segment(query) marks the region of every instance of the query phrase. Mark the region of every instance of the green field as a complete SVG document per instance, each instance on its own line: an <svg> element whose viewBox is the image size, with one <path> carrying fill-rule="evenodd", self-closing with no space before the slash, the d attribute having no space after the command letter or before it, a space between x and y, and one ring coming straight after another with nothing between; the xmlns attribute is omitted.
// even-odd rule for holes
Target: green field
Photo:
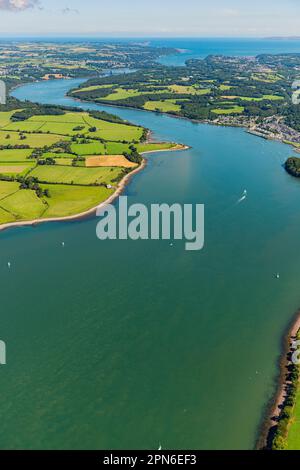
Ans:
<svg viewBox="0 0 300 470"><path fill-rule="evenodd" d="M31 220L37 218L63 217L83 212L97 205L105 200L112 194L113 190L102 187L88 187L56 185L42 185L42 189L49 189L50 197L45 200L37 197L34 191L26 190L19 190L19 185L15 183L9 183L0 181L0 217L1 223L6 223L21 220Z"/></svg>
<svg viewBox="0 0 300 470"><path fill-rule="evenodd" d="M293 415L291 421L288 434L287 442L288 446L288 450L299 450L300 448L300 389L298 389L298 391L296 399L296 403L295 407L293 411Z"/></svg>
<svg viewBox="0 0 300 470"><path fill-rule="evenodd" d="M89 132L87 135L91 138L96 137L111 141L125 141L129 142L134 141L138 141L141 139L143 132L143 128L139 127L122 124L118 124L96 119L88 115L85 119L88 124L92 127L95 126L98 130L95 132Z"/></svg>
<svg viewBox="0 0 300 470"><path fill-rule="evenodd" d="M6 126L2 127L2 130L8 131L27 132L35 132L43 129L40 128L42 128L44 123L42 122L21 121L17 121L19 122L11 122L6 125ZM41 131L44 132L46 131Z"/></svg>
<svg viewBox="0 0 300 470"><path fill-rule="evenodd" d="M67 113L60 115L38 115L32 116L29 120L29 121L36 122L51 122L64 124L67 123L72 123L75 125L84 123L84 117L89 115L87 114L89 113L81 112L67 112Z"/></svg>
<svg viewBox="0 0 300 470"><path fill-rule="evenodd" d="M0 162L0 174L3 174L11 176L20 175L25 175L35 166L35 162Z"/></svg>
<svg viewBox="0 0 300 470"><path fill-rule="evenodd" d="M99 142L95 141L87 144L72 144L71 147L72 152L74 152L79 155L100 155L105 153L105 149L104 144L103 144Z"/></svg>
<svg viewBox="0 0 300 470"><path fill-rule="evenodd" d="M260 82L269 83L275 83L284 78L280 75L275 73L253 73L251 77L252 79Z"/></svg>
<svg viewBox="0 0 300 470"><path fill-rule="evenodd" d="M72 166L73 160L73 158L64 158L60 157L60 158L55 159L56 165L71 166ZM81 162L84 164L81 166L85 166L85 162Z"/></svg>
<svg viewBox="0 0 300 470"><path fill-rule="evenodd" d="M114 86L111 84L109 85L99 85L91 86L83 88L76 90L76 93L81 92L94 91L100 89L111 88Z"/></svg>
<svg viewBox="0 0 300 470"><path fill-rule="evenodd" d="M181 106L176 104L173 100L167 100L163 101L149 101L144 104L144 109L154 111L166 112L170 112L171 111L176 112L180 111L181 107Z"/></svg>
<svg viewBox="0 0 300 470"><path fill-rule="evenodd" d="M22 162L27 161L32 152L32 150L28 149L6 149L4 150L0 150L0 163L3 162L11 163L18 162Z"/></svg>
<svg viewBox="0 0 300 470"><path fill-rule="evenodd" d="M132 89L115 88L111 93L104 97L100 98L99 97L99 101L103 101L107 100L112 101L123 100L132 97L141 95L143 93Z"/></svg>
<svg viewBox="0 0 300 470"><path fill-rule="evenodd" d="M87 168L60 166L54 165L56 166L37 166L29 175L35 177L41 182L52 183L61 183L85 185L100 184L100 183L107 184L111 184L113 179L117 178L121 172L120 168L103 167L95 168Z"/></svg>
<svg viewBox="0 0 300 470"><path fill-rule="evenodd" d="M222 91L226 91L232 88L232 86L223 84L222 83L219 87L220 90Z"/></svg>
<svg viewBox="0 0 300 470"><path fill-rule="evenodd" d="M108 155L119 155L124 153L125 152L129 152L129 144L124 144L117 142L111 142L107 141L105 145L105 153ZM137 147L140 145L138 144L135 146Z"/></svg>
<svg viewBox="0 0 300 470"><path fill-rule="evenodd" d="M0 112L0 127L2 127L8 124L10 121L11 116L18 110L13 110L15 111Z"/></svg>
<svg viewBox="0 0 300 470"><path fill-rule="evenodd" d="M218 115L235 114L240 114L244 111L244 107L240 106L235 106L231 108L221 108L213 109L211 112Z"/></svg>
<svg viewBox="0 0 300 470"><path fill-rule="evenodd" d="M244 101L255 101L259 102L260 101L267 100L276 101L285 99L281 96L275 95L264 95L260 98L252 97L239 96L235 97Z"/></svg>
<svg viewBox="0 0 300 470"><path fill-rule="evenodd" d="M22 140L19 133L15 132L7 131L0 131L0 145L27 145L33 148L38 148L51 145L56 143L62 140L69 140L70 138L66 136L62 139L62 135L46 134L24 134L26 137L26 139ZM9 136L9 138L6 137Z"/></svg>
<svg viewBox="0 0 300 470"><path fill-rule="evenodd" d="M15 182L12 182L0 181L0 200L18 191L19 189L19 184Z"/></svg>
<svg viewBox="0 0 300 470"><path fill-rule="evenodd" d="M47 200L48 207L42 217L50 218L48 217L64 217L80 213L98 205L100 203L106 200L113 192L113 190L102 187L85 187L57 185L42 185L43 189L47 188L50 192L50 196Z"/></svg>
<svg viewBox="0 0 300 470"><path fill-rule="evenodd" d="M110 122L91 117L88 113L82 112L76 113L67 113L63 115L42 115L34 116L26 120L8 124L2 130L2 139L0 135L0 146L3 141L6 143L15 144L21 140L19 135L16 131L25 133L39 130L43 134L26 134L27 139L21 142L32 147L43 146L37 144L36 135L41 142L44 139L43 145L49 145L62 139L62 136L67 136L68 140L72 136L79 134L83 134L91 138L95 137L107 140L120 141L124 140L129 141L135 140L139 141L144 130L140 127ZM93 127L97 128L95 132L90 132L89 129ZM4 139L8 133L11 139ZM53 134L57 135L56 140ZM79 126L83 129L78 130Z"/></svg>
<svg viewBox="0 0 300 470"><path fill-rule="evenodd" d="M43 158L53 158L58 159L63 158L69 158L73 159L75 155L69 153L61 152L46 152L44 153L43 154Z"/></svg>
<svg viewBox="0 0 300 470"><path fill-rule="evenodd" d="M0 200L0 207L6 211L10 213L17 219L27 219L29 220L41 217L45 209L45 202L41 199L37 197L35 191L25 190L20 190L15 193L5 198Z"/></svg>
<svg viewBox="0 0 300 470"><path fill-rule="evenodd" d="M195 86L189 86L179 85L175 84L170 86L169 89L173 92L180 94L200 95L205 95L209 93L210 93L211 89L210 88L202 89L204 88L199 88Z"/></svg>
<svg viewBox="0 0 300 470"><path fill-rule="evenodd" d="M144 152L148 152L160 150L164 150L171 149L176 144L170 143L147 143L143 144L138 144L137 147L138 152L142 153Z"/></svg>
<svg viewBox="0 0 300 470"><path fill-rule="evenodd" d="M167 143L139 143L144 131L141 127L119 123L115 123L92 117L86 112L68 112L63 115L35 115L27 120L15 122L9 121L14 112L0 113L0 145L5 147L20 146L31 147L22 149L7 148L0 151L0 223L55 217L60 217L78 214L96 206L110 196L115 189L107 189L107 185L115 186L125 173L122 167L99 167L85 168L85 160L73 162L77 156L100 155L118 155L124 152L130 153L130 145L134 144L140 152L162 148L168 148L174 144ZM41 164L46 158L54 159L55 165L51 161ZM13 181L4 181L7 176L12 177Z"/></svg>

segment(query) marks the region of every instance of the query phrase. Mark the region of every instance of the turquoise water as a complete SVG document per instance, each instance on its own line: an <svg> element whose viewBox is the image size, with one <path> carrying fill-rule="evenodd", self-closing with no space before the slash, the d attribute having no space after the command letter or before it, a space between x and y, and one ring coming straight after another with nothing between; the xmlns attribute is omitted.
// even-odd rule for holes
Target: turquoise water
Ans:
<svg viewBox="0 0 300 470"><path fill-rule="evenodd" d="M293 150L282 144L259 139L240 129L209 126L137 110L110 108L76 102L63 95L81 80L37 83L14 90L14 95L22 99L108 110L151 129L157 139L175 140L192 146L188 151L151 154L147 169L134 177L126 191L131 203L176 202L204 203L206 207L206 245L202 252L185 252L183 242L145 241L117 241L101 242L95 237L97 218L69 223L56 223L10 230L0 234L1 338L7 342L9 364L1 369L0 448L73 448L78 449L157 448L208 449L253 449L264 407L274 391L274 382L282 332L299 305L300 254L298 247L300 228L300 182L286 174L281 165ZM236 204L245 188L249 197L242 204ZM281 273L280 282L273 277L276 271ZM12 262L11 270L6 269L8 259Z"/></svg>
<svg viewBox="0 0 300 470"><path fill-rule="evenodd" d="M172 55L161 57L159 62L165 65L183 66L186 60L202 58L212 54L219 54L231 56L254 56L267 53L275 54L286 53L299 53L300 47L300 39L267 39L255 38L251 39L247 38L184 38L165 39L155 39L151 40L151 45L163 47L171 47L180 50L181 54Z"/></svg>

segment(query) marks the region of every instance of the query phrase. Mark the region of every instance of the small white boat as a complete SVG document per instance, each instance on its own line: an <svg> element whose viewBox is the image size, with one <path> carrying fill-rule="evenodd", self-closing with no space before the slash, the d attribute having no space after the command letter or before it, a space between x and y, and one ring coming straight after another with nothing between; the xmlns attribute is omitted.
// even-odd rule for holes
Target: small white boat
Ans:
<svg viewBox="0 0 300 470"><path fill-rule="evenodd" d="M247 190L243 190L245 191L243 192L241 197L240 198L237 202L237 204L239 204L245 200L247 198L248 194Z"/></svg>
<svg viewBox="0 0 300 470"><path fill-rule="evenodd" d="M7 265L10 270L11 267L11 262L8 262Z"/></svg>
<svg viewBox="0 0 300 470"><path fill-rule="evenodd" d="M278 273L275 275L276 279L280 279L280 274Z"/></svg>

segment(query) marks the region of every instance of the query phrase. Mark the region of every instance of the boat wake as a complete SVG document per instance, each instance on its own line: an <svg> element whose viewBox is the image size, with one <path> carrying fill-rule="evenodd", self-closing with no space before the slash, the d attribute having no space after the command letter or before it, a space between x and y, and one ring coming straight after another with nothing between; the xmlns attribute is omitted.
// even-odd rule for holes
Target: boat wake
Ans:
<svg viewBox="0 0 300 470"><path fill-rule="evenodd" d="M248 190L244 190L243 194L242 195L238 200L236 204L240 204L242 202L246 199L248 194L247 191Z"/></svg>

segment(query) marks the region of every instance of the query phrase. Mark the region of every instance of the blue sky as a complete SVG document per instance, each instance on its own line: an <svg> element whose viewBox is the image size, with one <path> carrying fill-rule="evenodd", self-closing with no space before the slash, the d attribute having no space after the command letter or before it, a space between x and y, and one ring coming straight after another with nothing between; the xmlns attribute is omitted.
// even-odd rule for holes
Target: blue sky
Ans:
<svg viewBox="0 0 300 470"><path fill-rule="evenodd" d="M300 0L163 0L0 0L0 34L24 34L35 35L48 34L59 35L130 36L187 36L209 36L248 37L300 35Z"/></svg>

